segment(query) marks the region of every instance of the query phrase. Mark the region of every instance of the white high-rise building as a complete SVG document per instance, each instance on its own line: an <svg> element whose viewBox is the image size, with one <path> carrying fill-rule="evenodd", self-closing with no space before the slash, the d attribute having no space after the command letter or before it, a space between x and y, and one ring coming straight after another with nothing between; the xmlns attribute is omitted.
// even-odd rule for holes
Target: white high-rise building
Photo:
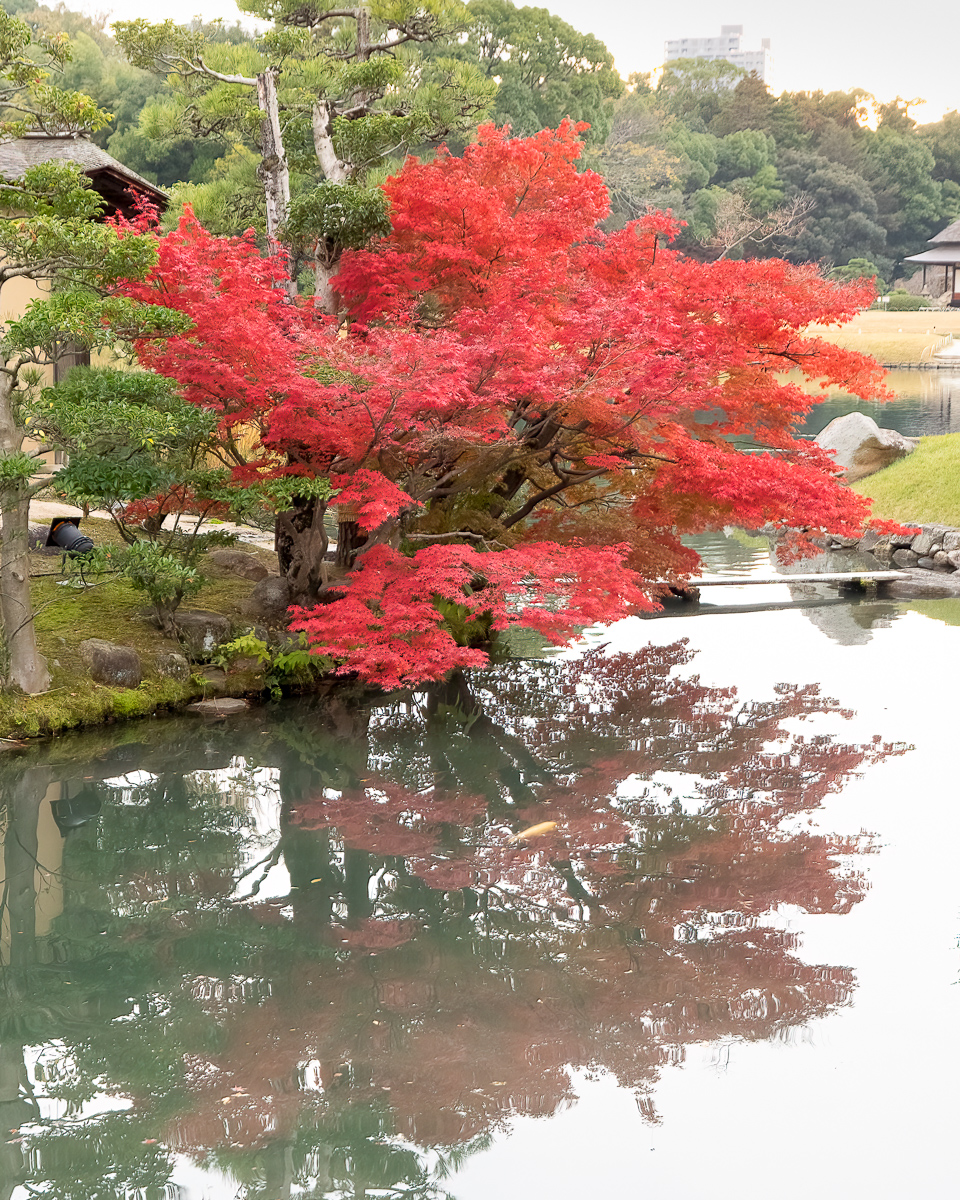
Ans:
<svg viewBox="0 0 960 1200"><path fill-rule="evenodd" d="M681 58L698 58L710 60L727 60L742 68L748 73L755 73L763 81L769 83L772 71L772 58L769 38L762 38L759 51L742 49L743 25L721 25L720 37L672 39L665 42L665 63Z"/></svg>

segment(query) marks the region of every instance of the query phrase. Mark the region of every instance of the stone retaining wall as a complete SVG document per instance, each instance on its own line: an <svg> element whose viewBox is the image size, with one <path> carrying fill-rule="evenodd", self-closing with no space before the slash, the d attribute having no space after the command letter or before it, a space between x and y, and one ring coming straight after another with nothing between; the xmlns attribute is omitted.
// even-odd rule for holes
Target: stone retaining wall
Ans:
<svg viewBox="0 0 960 1200"><path fill-rule="evenodd" d="M915 526L921 531L915 534L889 535L869 531L860 538L829 537L827 541L827 550L855 550L873 556L882 567L905 568L917 568L947 574L960 570L960 529L946 525L928 524Z"/></svg>

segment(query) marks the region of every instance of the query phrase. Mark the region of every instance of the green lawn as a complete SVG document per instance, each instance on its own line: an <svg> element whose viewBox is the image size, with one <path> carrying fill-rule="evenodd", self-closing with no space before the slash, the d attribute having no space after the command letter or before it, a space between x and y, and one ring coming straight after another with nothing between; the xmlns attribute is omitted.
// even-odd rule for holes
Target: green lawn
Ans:
<svg viewBox="0 0 960 1200"><path fill-rule="evenodd" d="M941 436L923 438L913 453L879 472L852 485L855 491L873 500L873 516L907 522L942 523L960 527L960 433Z"/></svg>

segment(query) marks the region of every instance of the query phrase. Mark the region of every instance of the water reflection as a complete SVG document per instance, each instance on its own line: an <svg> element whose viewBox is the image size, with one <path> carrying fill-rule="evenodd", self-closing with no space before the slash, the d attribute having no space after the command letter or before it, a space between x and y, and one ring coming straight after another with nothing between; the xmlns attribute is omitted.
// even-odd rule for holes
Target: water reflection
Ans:
<svg viewBox="0 0 960 1200"><path fill-rule="evenodd" d="M887 384L897 396L897 400L881 404L865 401L836 389L824 393L824 399L814 407L800 427L801 436L815 437L832 419L855 411L863 412L871 417L882 427L893 429L910 438L960 432L960 371L948 369L900 370L888 371ZM814 387L808 383L803 390L814 391Z"/></svg>
<svg viewBox="0 0 960 1200"><path fill-rule="evenodd" d="M850 745L802 729L806 720L842 711L813 687L784 686L766 703L691 678L685 642L615 656L596 648L575 661L519 664L374 706L357 697L283 706L235 726L140 726L141 745L122 744L123 733L68 739L44 752L0 761L5 820L0 1069L0 1197L178 1196L177 1154L246 1200L292 1196L449 1196L445 1178L519 1112L547 1116L574 1103L573 1071L608 1072L654 1121L658 1072L697 1041L778 1036L848 1001L855 981L843 965L805 965L777 910L787 904L815 913L847 913L864 892L856 860L865 840L825 838L798 821L863 767L898 751L882 744Z"/></svg>

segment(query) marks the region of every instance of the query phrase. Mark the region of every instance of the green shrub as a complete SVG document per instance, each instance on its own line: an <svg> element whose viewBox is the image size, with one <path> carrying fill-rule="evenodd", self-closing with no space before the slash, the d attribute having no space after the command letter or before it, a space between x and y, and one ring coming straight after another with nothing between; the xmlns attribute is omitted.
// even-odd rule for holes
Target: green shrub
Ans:
<svg viewBox="0 0 960 1200"><path fill-rule="evenodd" d="M930 307L930 302L926 298L905 293L891 293L888 302L885 306L887 311L898 312L911 312Z"/></svg>

